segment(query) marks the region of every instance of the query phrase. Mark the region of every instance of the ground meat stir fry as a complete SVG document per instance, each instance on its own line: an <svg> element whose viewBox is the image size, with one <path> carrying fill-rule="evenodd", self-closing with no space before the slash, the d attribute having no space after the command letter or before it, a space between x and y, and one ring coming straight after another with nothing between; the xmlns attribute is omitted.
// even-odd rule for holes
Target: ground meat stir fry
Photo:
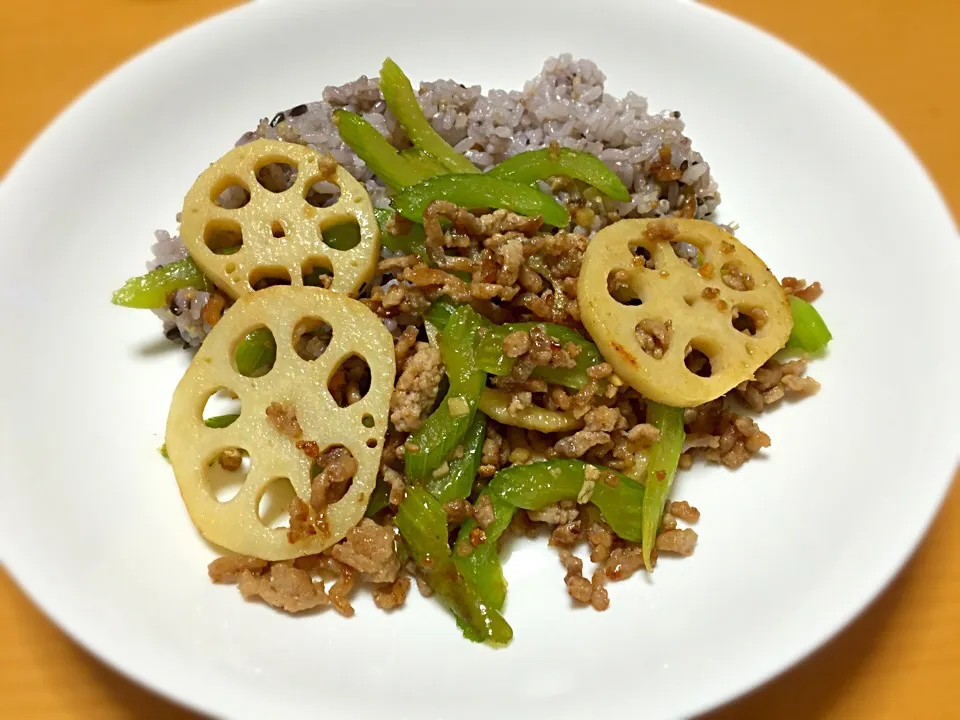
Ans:
<svg viewBox="0 0 960 720"><path fill-rule="evenodd" d="M227 556L215 559L208 567L208 573L211 580L216 583L234 583L238 581L241 575L246 572L260 573L268 567L269 562L261 559L244 556Z"/></svg>
<svg viewBox="0 0 960 720"><path fill-rule="evenodd" d="M566 571L566 575L564 581L569 595L574 601L583 605L589 605L598 611L606 610L609 606L609 598L608 593L604 586L606 579L604 574L601 570L597 569L589 580L582 575L583 565L582 560L573 555L569 550L560 549L560 560Z"/></svg>
<svg viewBox="0 0 960 720"><path fill-rule="evenodd" d="M657 549L661 551L675 553L684 556L688 556L692 554L697 541L697 536L696 531L689 529L673 529L665 531L657 537L656 544Z"/></svg>
<svg viewBox="0 0 960 720"><path fill-rule="evenodd" d="M609 606L609 596L605 583L625 580L644 568L641 545L620 539L589 505L584 512L557 504L538 512L518 513L510 530L517 536L536 537L538 528L546 526L551 531L549 544L558 550L561 563L566 571L564 583L570 596L580 606L590 606L601 612ZM675 501L668 504L663 526L657 538L653 553L654 565L660 553L687 556L692 554L697 540L697 533L692 528L677 528L678 521L690 524L699 521L700 511L685 501ZM584 561L573 553L584 542L589 551L589 561L596 564L588 580L584 571Z"/></svg>
<svg viewBox="0 0 960 720"><path fill-rule="evenodd" d="M228 358L245 383L232 391L247 414L206 420L222 440L194 469L250 476L237 504L253 514L236 525L245 538L208 533L183 492L194 522L211 540L280 560L226 554L207 566L212 583L235 585L243 598L288 613L356 614L368 591L375 607L388 612L404 606L414 584L425 598L437 593L468 634L495 627L504 588L495 562L510 544L534 537L558 554L556 592L566 591L571 607L606 611L620 582L695 553L700 510L671 492L672 473L707 461L731 470L767 453L775 440L762 429L763 413L814 395L821 389L796 347L822 349L809 306L824 293L819 282L771 276L769 268L711 219L720 199L712 172L684 133L679 111L652 114L641 97L613 98L592 62L554 57L522 92L488 92L447 81L416 85L412 101L402 72L388 59L380 76L325 89L322 102L297 105L260 122L213 169L221 173L215 184L195 185L186 198L179 236L157 232L152 268L166 269L162 292L135 306L154 307L168 338L192 347L226 336L245 305L265 304L222 354L197 353L198 364ZM220 214L193 224L196 192L239 221L263 224L263 234L219 228ZM348 208L358 230L356 242L329 225ZM313 226L309 237L289 226L288 199ZM422 120L435 131L428 154L409 120ZM263 205L260 189L278 194L285 213ZM295 489L279 503L266 493L267 483ZM290 252L270 258L255 247L261 240ZM169 433L170 455L182 488L179 450ZM280 306L304 311L280 325ZM241 342L255 371L241 373ZM191 278L168 267L184 260ZM338 321L335 310L348 306L355 313Z"/></svg>
<svg viewBox="0 0 960 720"><path fill-rule="evenodd" d="M323 554L301 557L294 561L271 562L240 556L223 557L213 561L207 569L211 579L218 583L236 583L242 596L247 599L259 599L271 606L289 613L297 613L329 606L344 617L351 617L355 612L350 599L359 579L374 584L374 598L376 606L387 611L404 605L410 583L409 578L401 575L400 561L396 554L392 529L378 525L371 520L366 520L351 530L346 538ZM328 590L324 583L331 579L335 580Z"/></svg>
<svg viewBox="0 0 960 720"><path fill-rule="evenodd" d="M400 563L395 550L394 534L391 528L381 526L369 519L364 519L360 524L349 531L346 538L343 542L333 546L332 555L336 560L359 571L362 579L375 583L394 583L400 570Z"/></svg>
<svg viewBox="0 0 960 720"><path fill-rule="evenodd" d="M401 577L394 581L384 586L376 586L373 592L374 603L377 607L383 610L392 610L401 607L405 602L410 588L411 582L409 577Z"/></svg>
<svg viewBox="0 0 960 720"><path fill-rule="evenodd" d="M267 604L290 613L297 613L329 605L331 601L322 584L315 583L308 573L288 562L273 563L266 572L256 572L252 570L246 570L239 576L238 585L240 592L245 599L259 597Z"/></svg>
<svg viewBox="0 0 960 720"><path fill-rule="evenodd" d="M771 445L771 438L761 430L755 421L726 407L722 398L697 408L685 412L685 419L688 430L686 452L692 454L702 454L706 460L722 464L731 469L737 468L761 450Z"/></svg>
<svg viewBox="0 0 960 720"><path fill-rule="evenodd" d="M427 343L418 343L412 356L405 357L404 368L396 384L391 401L391 421L397 430L404 432L412 432L419 428L424 415L436 399L443 370L439 349Z"/></svg>
<svg viewBox="0 0 960 720"><path fill-rule="evenodd" d="M785 277L782 282L782 286L788 295L793 295L807 302L812 303L822 295L823 291L820 282L814 282L809 284L804 280L791 277Z"/></svg>
<svg viewBox="0 0 960 720"><path fill-rule="evenodd" d="M429 205L425 214L425 246L434 268L413 256L390 259L379 268L397 281L376 287L365 302L384 318L421 314L437 297L446 296L458 302L470 302L497 323L526 319L579 325L579 311L576 301L576 281L587 240L581 235L564 231L551 235L539 233L541 222L501 209L480 217L444 201L435 201ZM468 282L452 272L469 274ZM449 229L442 228L441 219L449 223Z"/></svg>
<svg viewBox="0 0 960 720"><path fill-rule="evenodd" d="M412 437L439 402L446 373L438 345L422 315L441 296L469 305L494 324L556 322L590 339L579 318L576 283L587 239L571 232L542 233L540 220L502 210L479 215L442 200L429 204L424 222L426 262L422 256L400 254L382 259L377 268L379 281L362 301L380 316L393 334L397 374L378 476L388 499L379 511L360 523L323 553L288 562L272 562L237 556L218 558L208 568L213 582L237 584L242 595L292 614L327 607L347 617L354 613L351 597L359 582L370 584L374 605L385 611L403 606L414 580L425 597L433 592L398 543L393 517L409 489L404 467L407 453L420 451ZM563 414L574 423L568 431L547 433L489 419L482 440L472 493L442 505L451 539L465 522L476 524L451 546L454 556L466 557L489 541L487 533L496 521L491 497L480 492L497 472L507 466L560 458L580 459L592 465L576 498L516 512L500 544L514 537L549 536L548 544L559 552L564 585L574 605L602 611L610 607L610 586L645 570L642 545L619 538L590 502L598 486L617 487L621 481L615 471L643 479L651 447L661 439L657 427L647 422L647 400L618 377L609 363L600 361L586 368L586 384L576 389L552 382L547 371L577 368L582 346L558 341L538 324L504 334L501 349L511 363L507 372L487 377L488 387L507 394L509 419L539 409ZM724 397L683 411L686 438L679 467L688 470L698 458L734 469L771 446L772 441L751 414L817 393L820 384L806 375L807 358L771 359ZM327 507L342 497L358 467L355 458L345 448L322 449L304 434L292 406L274 402L266 411L272 427L317 463L309 502L297 498L290 504L290 542L325 531ZM650 556L654 565L664 556L690 556L699 537L688 525L698 522L700 512L686 501L669 501ZM675 338L671 320L643 319L634 329L643 351L661 359ZM786 292L811 302L823 291L818 284L785 277ZM755 279L732 264L721 276L730 288L750 289ZM652 242L675 242L676 228L666 221L650 228ZM359 383L348 371L338 382L337 391L348 401L359 392ZM431 478L441 480L466 451L461 443ZM765 321L762 312L734 319L734 327L744 331ZM470 411L462 397L447 399L451 417ZM218 459L225 469L239 468L242 457L225 453ZM681 172L664 161L657 170L665 177ZM611 293L623 293L626 287L612 274ZM402 217L390 221L397 232L408 230Z"/></svg>
<svg viewBox="0 0 960 720"><path fill-rule="evenodd" d="M526 381L537 367L572 368L576 366L576 358L580 351L579 347L572 342L563 347L541 327L535 327L528 331L517 331L507 336L504 341L504 351L507 356L516 360L510 375L514 381Z"/></svg>
<svg viewBox="0 0 960 720"><path fill-rule="evenodd" d="M803 359L792 360L784 363L771 359L755 373L754 380L742 383L736 388L736 392L747 407L754 412L762 412L766 406L775 405L785 398L798 399L816 394L821 386L815 379L804 376L808 362Z"/></svg>

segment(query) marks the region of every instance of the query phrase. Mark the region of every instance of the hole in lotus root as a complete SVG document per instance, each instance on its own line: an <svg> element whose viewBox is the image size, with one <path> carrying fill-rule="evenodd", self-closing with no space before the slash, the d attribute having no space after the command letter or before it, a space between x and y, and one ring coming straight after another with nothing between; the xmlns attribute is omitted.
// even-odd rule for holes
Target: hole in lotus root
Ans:
<svg viewBox="0 0 960 720"><path fill-rule="evenodd" d="M336 250L346 251L356 247L362 241L360 228L356 220L352 219L327 227L320 230L323 242L328 246Z"/></svg>
<svg viewBox="0 0 960 720"><path fill-rule="evenodd" d="M216 205L224 209L232 210L241 208L248 204L251 198L251 195L246 185L239 179L235 177L226 177L214 185L211 191L211 201Z"/></svg>
<svg viewBox="0 0 960 720"><path fill-rule="evenodd" d="M635 265L639 267L644 267L648 269L656 269L656 263L652 256L650 250L640 244L631 246L631 253L636 257Z"/></svg>
<svg viewBox="0 0 960 720"><path fill-rule="evenodd" d="M370 387L371 375L369 366L364 359L356 355L350 355L340 363L337 369L330 377L328 384L328 389L334 399L340 407L347 407L363 399Z"/></svg>
<svg viewBox="0 0 960 720"><path fill-rule="evenodd" d="M237 373L245 377L260 377L265 375L273 369L276 358L276 343L274 335L268 328L261 326L245 334L242 338L238 340L234 348L233 359L234 368Z"/></svg>
<svg viewBox="0 0 960 720"><path fill-rule="evenodd" d="M232 254L240 250L243 245L243 232L240 224L236 222L227 220L213 220L208 223L204 230L204 241L207 248L217 254Z"/></svg>
<svg viewBox="0 0 960 720"><path fill-rule="evenodd" d="M206 425L215 429L219 429L229 426L240 415L242 408L240 399L230 389L220 388L211 394L204 407L202 417Z"/></svg>
<svg viewBox="0 0 960 720"><path fill-rule="evenodd" d="M758 331L762 329L768 317L766 311L761 308L751 308L739 306L734 309L732 317L732 324L735 329L747 335L752 336L756 335Z"/></svg>
<svg viewBox="0 0 960 720"><path fill-rule="evenodd" d="M265 488L258 502L258 516L264 525L271 528L288 528L290 523L289 508L292 500L296 497L296 493L290 480L286 478L278 478L271 481Z"/></svg>
<svg viewBox="0 0 960 720"><path fill-rule="evenodd" d="M305 197L306 202L311 205L319 208L332 206L339 200L341 192L338 186L321 178L317 178L313 182L309 184Z"/></svg>
<svg viewBox="0 0 960 720"><path fill-rule="evenodd" d="M321 318L302 318L294 328L292 343L295 351L303 360L310 361L318 359L326 350L332 339L332 327Z"/></svg>
<svg viewBox="0 0 960 720"><path fill-rule="evenodd" d="M250 471L252 463L249 453L245 449L236 447L231 447L222 450L209 459L204 474L204 478L212 495L221 503L229 502L235 497L243 485Z"/></svg>
<svg viewBox="0 0 960 720"><path fill-rule="evenodd" d="M711 361L706 345L695 340L687 348L685 354L684 363L687 369L696 376L707 378L711 376L713 372Z"/></svg>
<svg viewBox="0 0 960 720"><path fill-rule="evenodd" d="M256 268L251 272L249 280L251 287L256 291L264 289L268 287L279 285L291 285L291 280L289 271L285 268L281 267L268 267L264 268Z"/></svg>
<svg viewBox="0 0 960 720"><path fill-rule="evenodd" d="M310 258L304 262L301 269L304 285L328 289L331 285L333 280L333 273L328 260L321 258Z"/></svg>
<svg viewBox="0 0 960 720"><path fill-rule="evenodd" d="M627 271L621 269L617 269L612 271L608 274L607 285L608 292L614 300L621 304L629 306L638 306L643 304L642 300L631 285Z"/></svg>
<svg viewBox="0 0 960 720"><path fill-rule="evenodd" d="M295 183L297 175L297 168L293 161L285 159L266 163L257 170L256 177L260 185L270 192L279 193L286 191Z"/></svg>

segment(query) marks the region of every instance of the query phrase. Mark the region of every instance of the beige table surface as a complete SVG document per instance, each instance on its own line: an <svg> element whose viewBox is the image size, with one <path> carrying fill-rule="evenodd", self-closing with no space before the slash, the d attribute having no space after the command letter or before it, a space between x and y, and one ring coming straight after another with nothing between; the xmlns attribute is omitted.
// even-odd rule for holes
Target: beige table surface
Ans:
<svg viewBox="0 0 960 720"><path fill-rule="evenodd" d="M710 716L714 718L960 718L960 491L955 487L922 547L895 583L848 629L805 662L753 694ZM825 64L859 91L897 127L932 172L956 214L960 204L960 4L954 0L804 0L713 0L713 4L774 32ZM0 169L5 171L34 136L75 96L127 57L181 27L236 3L226 0L47 0L43 2L0 2L0 89L3 100L4 131L0 137ZM10 579L0 570L0 718L187 718L194 717L124 679L75 645L32 606Z"/></svg>

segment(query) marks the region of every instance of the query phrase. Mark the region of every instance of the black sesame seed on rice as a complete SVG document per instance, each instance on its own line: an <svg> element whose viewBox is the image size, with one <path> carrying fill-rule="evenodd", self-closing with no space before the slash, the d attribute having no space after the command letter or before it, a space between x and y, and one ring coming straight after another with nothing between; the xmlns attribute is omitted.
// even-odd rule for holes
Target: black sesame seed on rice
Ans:
<svg viewBox="0 0 960 720"><path fill-rule="evenodd" d="M275 127L281 122L285 119L285 113L281 111L276 114L271 120L269 124L270 127Z"/></svg>
<svg viewBox="0 0 960 720"><path fill-rule="evenodd" d="M289 110L289 115L292 117L297 117L307 112L308 108L306 104L301 104Z"/></svg>

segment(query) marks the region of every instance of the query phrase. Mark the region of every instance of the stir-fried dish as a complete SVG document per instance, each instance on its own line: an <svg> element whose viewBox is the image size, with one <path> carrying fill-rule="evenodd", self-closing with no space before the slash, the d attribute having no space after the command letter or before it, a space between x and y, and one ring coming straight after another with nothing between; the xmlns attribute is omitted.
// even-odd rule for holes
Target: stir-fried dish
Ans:
<svg viewBox="0 0 960 720"><path fill-rule="evenodd" d="M650 114L642 97L605 95L597 66L565 56L550 60L522 92L482 91L445 80L414 87L389 58L378 77L327 89L321 102L296 106L265 121L201 174L184 199L178 237L159 231L150 270L113 294L117 305L153 309L163 320L165 334L196 353L172 397L164 447L190 517L202 535L225 551L207 570L216 583L236 583L242 595L292 613L327 607L350 617L355 587L367 583L377 606L388 611L404 604L412 583L450 609L466 638L505 645L513 633L503 614L507 588L500 557L509 537L546 535L560 557L564 583L574 604L604 610L609 604L608 584L654 568L660 556L693 554L699 510L671 495L675 475L702 461L736 468L772 444L752 417L782 400L815 394L820 384L805 375L809 356L823 351L832 336L812 304L822 289L791 277L779 280L752 249L712 219L720 198L709 168L685 137L679 112ZM586 572L577 548L585 548L593 569Z"/></svg>

